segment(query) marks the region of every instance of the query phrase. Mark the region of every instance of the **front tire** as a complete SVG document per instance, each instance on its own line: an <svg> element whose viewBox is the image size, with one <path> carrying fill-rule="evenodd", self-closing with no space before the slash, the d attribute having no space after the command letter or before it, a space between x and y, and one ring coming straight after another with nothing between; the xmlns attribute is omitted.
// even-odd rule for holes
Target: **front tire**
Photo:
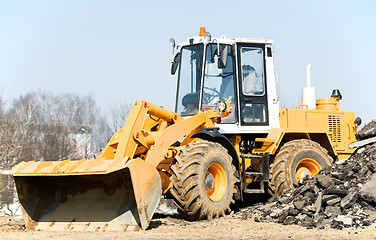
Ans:
<svg viewBox="0 0 376 240"><path fill-rule="evenodd" d="M219 144L207 141L201 141L187 145L176 158L177 162L171 168L173 173L170 179L173 185L171 192L179 213L188 220L195 220L210 219L223 216L230 211L230 204L234 202L233 198L234 190L235 176L234 178L235 167L231 164L232 160L226 149Z"/></svg>
<svg viewBox="0 0 376 240"><path fill-rule="evenodd" d="M285 143L281 148L270 168L269 188L271 193L280 196L285 191L291 188L303 178L307 176L311 177L316 174L322 169L333 164L333 159L327 154L327 150L322 147L316 142L305 139L298 139L300 140L295 140Z"/></svg>

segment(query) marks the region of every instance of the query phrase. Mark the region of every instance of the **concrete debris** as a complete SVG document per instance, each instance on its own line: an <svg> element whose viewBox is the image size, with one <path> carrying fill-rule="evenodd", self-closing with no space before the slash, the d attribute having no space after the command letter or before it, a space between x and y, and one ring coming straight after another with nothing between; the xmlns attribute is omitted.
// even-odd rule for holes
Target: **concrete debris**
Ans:
<svg viewBox="0 0 376 240"><path fill-rule="evenodd" d="M339 215L333 220L343 224L346 227L351 227L353 223L353 219L350 217L348 217L343 215Z"/></svg>
<svg viewBox="0 0 376 240"><path fill-rule="evenodd" d="M302 183L299 183L295 189L289 190L280 197L272 197L267 204L260 204L242 209L239 213L243 219L248 217L257 216L258 221L267 222L271 221L286 224L295 224L309 228L321 228L330 227L334 229L376 227L376 183L376 143L372 143L357 149L352 156L345 161L322 170L316 175ZM376 119L365 126L366 130L364 132L360 131L357 137L360 139L371 136L376 136Z"/></svg>
<svg viewBox="0 0 376 240"><path fill-rule="evenodd" d="M376 198L376 187L375 189L376 183L376 175L372 175L374 176L366 183L360 188L360 192L363 193L365 193L373 197L374 198Z"/></svg>
<svg viewBox="0 0 376 240"><path fill-rule="evenodd" d="M356 135L357 140L362 140L368 138L370 138L376 136L376 120L373 120L364 126Z"/></svg>

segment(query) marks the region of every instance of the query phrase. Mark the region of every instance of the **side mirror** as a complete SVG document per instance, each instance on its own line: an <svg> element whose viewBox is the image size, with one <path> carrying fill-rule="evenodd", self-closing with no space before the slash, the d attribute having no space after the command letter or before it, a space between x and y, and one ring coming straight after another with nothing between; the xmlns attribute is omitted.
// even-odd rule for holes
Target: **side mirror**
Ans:
<svg viewBox="0 0 376 240"><path fill-rule="evenodd" d="M175 56L172 62L171 69L171 75L175 75L176 72L179 65L180 59L180 53L178 52Z"/></svg>
<svg viewBox="0 0 376 240"><path fill-rule="evenodd" d="M221 69L226 68L227 64L228 56L228 45L220 45L220 48L218 62L218 68Z"/></svg>

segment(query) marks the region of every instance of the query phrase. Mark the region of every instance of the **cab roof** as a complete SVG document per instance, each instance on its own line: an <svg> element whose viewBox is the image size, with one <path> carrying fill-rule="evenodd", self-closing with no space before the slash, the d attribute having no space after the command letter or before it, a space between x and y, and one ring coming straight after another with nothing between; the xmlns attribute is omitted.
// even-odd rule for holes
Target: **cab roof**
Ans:
<svg viewBox="0 0 376 240"><path fill-rule="evenodd" d="M201 36L196 36L198 37L193 37L188 39L186 42L181 42L183 43L179 44L180 47L189 45L194 44L205 43L203 44L212 43L232 44L239 43L249 43L262 44L266 44L270 45L274 43L274 41L272 40L261 38L225 38L227 37L223 36L220 38L212 38L209 40L208 38Z"/></svg>

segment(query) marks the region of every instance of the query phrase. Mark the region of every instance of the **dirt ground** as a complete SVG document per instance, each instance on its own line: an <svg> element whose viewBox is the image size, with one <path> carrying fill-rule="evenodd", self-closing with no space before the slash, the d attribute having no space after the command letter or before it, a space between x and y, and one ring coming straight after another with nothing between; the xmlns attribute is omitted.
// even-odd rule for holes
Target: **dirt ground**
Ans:
<svg viewBox="0 0 376 240"><path fill-rule="evenodd" d="M11 217L0 217L0 239L7 239L29 240L38 239L83 239L87 240L94 239L376 239L376 229L371 228L365 229L352 229L336 230L328 228L322 229L308 229L295 225L284 225L273 223L266 223L256 222L252 219L241 219L241 216L234 214L218 219L195 222L191 222L181 219L175 215L170 216L157 214L152 220L149 229L129 232L61 232L39 231L31 231L25 230L21 216Z"/></svg>

